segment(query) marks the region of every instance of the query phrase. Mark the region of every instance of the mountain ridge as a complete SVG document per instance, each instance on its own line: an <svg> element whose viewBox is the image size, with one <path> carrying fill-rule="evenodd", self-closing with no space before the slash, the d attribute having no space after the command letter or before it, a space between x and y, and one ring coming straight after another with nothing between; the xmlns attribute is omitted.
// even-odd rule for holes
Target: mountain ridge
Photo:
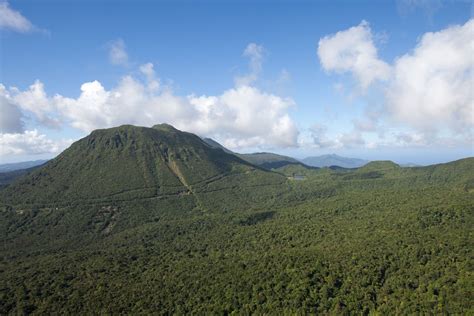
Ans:
<svg viewBox="0 0 474 316"><path fill-rule="evenodd" d="M336 166L346 168L356 168L361 167L370 162L367 160L357 158L353 158L345 157L334 154L326 154L328 155L314 156L307 157L301 160L305 164L316 167L327 167Z"/></svg>

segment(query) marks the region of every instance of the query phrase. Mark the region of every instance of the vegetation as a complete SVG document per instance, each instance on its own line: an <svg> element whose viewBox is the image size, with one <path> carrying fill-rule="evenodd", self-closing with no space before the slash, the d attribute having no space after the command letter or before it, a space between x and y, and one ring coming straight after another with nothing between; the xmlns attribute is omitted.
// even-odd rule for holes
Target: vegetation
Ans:
<svg viewBox="0 0 474 316"><path fill-rule="evenodd" d="M0 287L0 314L117 314L122 313L153 314L296 314L472 314L474 297L473 233L474 221L474 158L428 167L402 168L390 162L375 162L359 169L328 168L310 169L300 165L287 165L272 172L260 169L222 150L211 148L194 135L180 132L168 126L158 126L153 129L126 126L97 132L76 143L54 160L18 180L1 191L0 232L1 236ZM286 179L295 173L305 175L303 182Z"/></svg>

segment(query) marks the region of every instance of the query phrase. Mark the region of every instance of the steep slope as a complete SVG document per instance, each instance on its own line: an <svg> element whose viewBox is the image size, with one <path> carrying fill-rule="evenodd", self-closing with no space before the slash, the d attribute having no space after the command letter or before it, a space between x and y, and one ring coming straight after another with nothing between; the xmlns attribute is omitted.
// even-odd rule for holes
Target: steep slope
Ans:
<svg viewBox="0 0 474 316"><path fill-rule="evenodd" d="M245 174L249 180L254 173L263 178L264 171L258 170L253 166L235 156L210 147L196 135L180 131L168 125L157 125L152 128L125 125L119 127L94 131L88 136L76 142L57 157L31 173L22 177L1 191L0 196L2 202L10 204L44 204L108 200L128 200L138 198L194 193L198 188L202 191L209 184L222 178ZM270 179L276 179L279 175L269 174Z"/></svg>
<svg viewBox="0 0 474 316"><path fill-rule="evenodd" d="M228 149L216 141L210 138L203 138L202 140L211 147L214 148L219 148L226 152L226 153L235 154L234 152Z"/></svg>
<svg viewBox="0 0 474 316"><path fill-rule="evenodd" d="M310 166L319 167L324 167L337 166L345 168L357 168L362 166L368 163L369 161L361 159L344 157L334 154L328 154L330 155L325 155L303 158L302 162Z"/></svg>

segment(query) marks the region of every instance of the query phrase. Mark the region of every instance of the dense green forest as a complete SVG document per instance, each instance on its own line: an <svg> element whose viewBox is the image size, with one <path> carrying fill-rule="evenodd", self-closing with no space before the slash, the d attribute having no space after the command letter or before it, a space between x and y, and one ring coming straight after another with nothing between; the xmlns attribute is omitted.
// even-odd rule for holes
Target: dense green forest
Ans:
<svg viewBox="0 0 474 316"><path fill-rule="evenodd" d="M260 168L220 149L208 146L194 135L180 132L168 126L157 126L153 129L126 126L115 129L97 131L77 142L55 159L21 177L0 191L0 250L0 314L250 314L474 314L474 158L426 167L403 168L391 162L372 162L359 169L327 168L311 169L299 164L290 164L271 170ZM295 174L305 176L300 180L294 179Z"/></svg>

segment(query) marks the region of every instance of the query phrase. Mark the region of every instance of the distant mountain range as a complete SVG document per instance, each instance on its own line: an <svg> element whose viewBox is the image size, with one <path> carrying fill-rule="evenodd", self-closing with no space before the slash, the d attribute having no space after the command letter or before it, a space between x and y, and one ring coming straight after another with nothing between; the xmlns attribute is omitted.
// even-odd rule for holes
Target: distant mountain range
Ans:
<svg viewBox="0 0 474 316"><path fill-rule="evenodd" d="M24 169L26 169L37 166L41 165L47 162L49 160L36 160L32 161L29 161L14 163L0 164L0 171L1 173Z"/></svg>
<svg viewBox="0 0 474 316"><path fill-rule="evenodd" d="M279 168L291 164L298 164L309 167L315 167L320 168L325 167L336 166L346 168L358 168L368 163L370 161L361 159L344 157L334 154L308 157L301 160L286 156L273 153L263 152L258 153L242 154L236 153L231 151L216 141L210 138L204 138L203 140L209 145L214 148L220 148L226 152L235 154L242 159L254 164L268 169Z"/></svg>
<svg viewBox="0 0 474 316"><path fill-rule="evenodd" d="M361 167L365 165L370 162L367 160L363 160L363 159L343 157L335 154L329 154L327 155L315 156L302 159L302 162L307 165L315 167L320 167L318 168L325 167L336 166L346 168L357 168Z"/></svg>
<svg viewBox="0 0 474 316"><path fill-rule="evenodd" d="M216 141L210 138L203 138L203 141L213 148L219 148L227 153L231 153L248 162L263 168L270 169L282 167L290 164L303 165L303 163L294 158L286 156L273 153L266 152L252 153L244 154L236 153L228 149Z"/></svg>

